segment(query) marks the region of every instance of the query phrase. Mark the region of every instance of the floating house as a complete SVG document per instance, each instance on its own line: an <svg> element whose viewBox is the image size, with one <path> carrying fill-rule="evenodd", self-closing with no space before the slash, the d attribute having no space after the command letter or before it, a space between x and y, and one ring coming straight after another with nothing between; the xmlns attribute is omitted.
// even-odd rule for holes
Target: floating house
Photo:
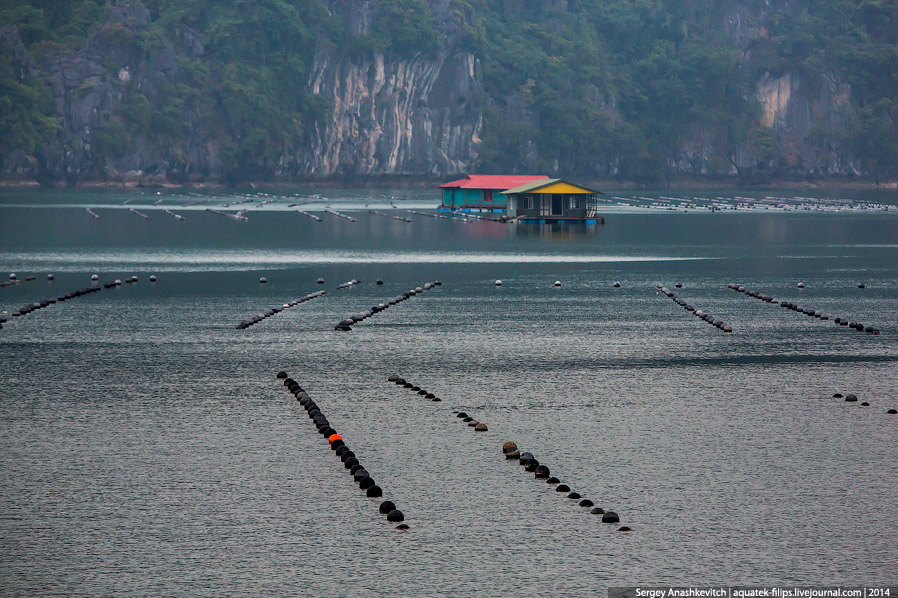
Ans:
<svg viewBox="0 0 898 598"><path fill-rule="evenodd" d="M510 220L541 223L564 221L580 221L589 224L604 223L604 219L597 214L598 206L598 196L601 192L559 179L542 179L529 182L506 190L501 193L507 200L506 216Z"/></svg>
<svg viewBox="0 0 898 598"><path fill-rule="evenodd" d="M464 178L441 185L443 195L440 209L451 210L506 211L506 197L500 193L507 190L536 181L547 181L551 179L544 175L468 175Z"/></svg>

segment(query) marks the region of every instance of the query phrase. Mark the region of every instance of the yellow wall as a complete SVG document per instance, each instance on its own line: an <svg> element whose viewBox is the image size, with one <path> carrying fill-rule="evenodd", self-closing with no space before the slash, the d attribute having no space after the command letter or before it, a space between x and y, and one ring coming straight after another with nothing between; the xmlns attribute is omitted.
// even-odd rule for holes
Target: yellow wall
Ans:
<svg viewBox="0 0 898 598"><path fill-rule="evenodd" d="M535 189L528 193L541 194L592 194L595 192L590 190L574 185L562 181L541 188Z"/></svg>

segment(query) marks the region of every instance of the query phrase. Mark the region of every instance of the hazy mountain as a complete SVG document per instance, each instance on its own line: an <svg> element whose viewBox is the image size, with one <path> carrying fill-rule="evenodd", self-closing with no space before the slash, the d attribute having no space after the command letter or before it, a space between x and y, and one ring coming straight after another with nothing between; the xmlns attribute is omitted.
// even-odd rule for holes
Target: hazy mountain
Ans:
<svg viewBox="0 0 898 598"><path fill-rule="evenodd" d="M51 181L119 180L137 182L293 180L315 177L402 175L437 177L462 172L537 172L590 179L615 178L655 183L682 177L733 177L747 183L789 177L898 177L898 4L892 0L550 0L116 0L0 0L0 162L3 178Z"/></svg>

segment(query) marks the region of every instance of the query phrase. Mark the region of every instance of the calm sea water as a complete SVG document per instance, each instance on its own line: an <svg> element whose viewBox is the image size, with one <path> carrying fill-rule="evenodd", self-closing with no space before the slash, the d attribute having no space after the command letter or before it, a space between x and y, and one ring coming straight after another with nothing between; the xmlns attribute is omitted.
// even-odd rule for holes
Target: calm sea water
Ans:
<svg viewBox="0 0 898 598"><path fill-rule="evenodd" d="M138 275L141 281L57 304L3 324L0 335L0 592L4 595L588 596L612 586L643 584L898 584L898 445L896 439L898 386L898 213L653 213L611 209L604 227L520 228L489 222L466 223L406 214L436 205L434 193L338 192L301 200L316 210L327 204L357 219L354 223L314 210L322 223L286 210L288 198L249 212L243 223L204 210L240 198L225 196L177 211L188 219L180 222L160 210L208 197L0 191L0 271L38 279L0 289L0 311L90 285L93 272L105 280ZM275 374L283 368L301 383L400 510L412 529L396 532L358 488ZM620 516L630 533L604 523L500 455L506 439L531 452L569 487ZM882 329L875 337L798 314L726 289L731 281ZM366 320L346 334L332 331L336 321L435 278L443 285ZM688 302L733 324L735 333L725 334L683 311L654 288L679 282ZM329 293L241 331L233 328L243 318L321 288ZM385 381L395 371L444 400L430 403ZM477 434L454 417L462 409L490 427ZM834 392L856 393L869 408L830 398ZM365 212L365 201L381 212L408 216L411 224ZM363 284L337 291L337 284L355 278ZM96 221L83 208L103 204Z"/></svg>

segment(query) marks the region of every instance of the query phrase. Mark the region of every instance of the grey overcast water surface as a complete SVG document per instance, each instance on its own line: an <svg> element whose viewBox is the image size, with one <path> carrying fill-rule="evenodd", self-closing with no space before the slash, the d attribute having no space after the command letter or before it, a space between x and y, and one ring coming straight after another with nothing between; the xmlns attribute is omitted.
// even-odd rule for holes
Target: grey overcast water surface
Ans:
<svg viewBox="0 0 898 598"><path fill-rule="evenodd" d="M0 273L35 274L38 280L0 289L0 311L90 285L93 272L103 281L137 274L141 281L56 304L2 325L0 338L0 594L14 596L286 596L592 596L618 585L751 584L898 584L898 416L885 413L898 405L898 213L609 213L605 226L554 230L409 216L411 224L350 208L384 200L377 192L342 192L340 207L355 223L320 212L322 223L268 204L239 222L195 208L179 223L136 194L0 191ZM406 518L410 531L395 531L358 487L275 374L283 368L303 386ZM617 513L632 532L619 532L500 455L505 440L514 440L578 493ZM729 281L882 329L875 337L767 304L727 289ZM435 278L443 285L365 320L348 333L333 332L335 322ZM654 288L679 282L683 299L734 325L727 335L685 312ZM328 295L284 311L244 331L233 328L246 317L323 287ZM444 399L434 404L386 381L394 371ZM433 208L436 195L407 192L395 200L402 207ZM130 196L147 221L120 207L87 215L84 205L116 205ZM454 417L460 408L490 427L477 434ZM869 407L830 398L834 392L856 393ZM335 286L354 277L363 284L336 291ZM163 209L185 199L165 194Z"/></svg>

